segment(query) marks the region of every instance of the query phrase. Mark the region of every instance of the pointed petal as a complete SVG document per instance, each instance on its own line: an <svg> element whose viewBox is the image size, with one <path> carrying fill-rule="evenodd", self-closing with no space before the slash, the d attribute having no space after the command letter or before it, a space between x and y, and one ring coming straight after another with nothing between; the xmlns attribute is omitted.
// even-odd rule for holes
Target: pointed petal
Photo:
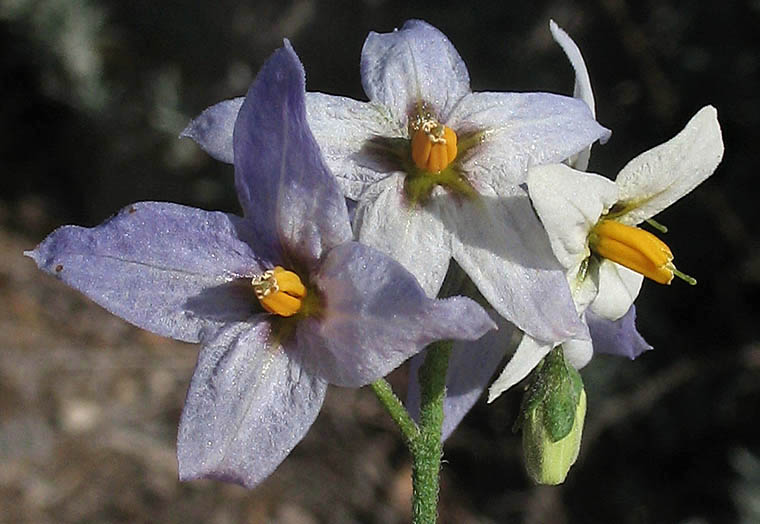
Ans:
<svg viewBox="0 0 760 524"><path fill-rule="evenodd" d="M538 363L553 349L554 345L542 343L534 339L527 335L524 335L514 354L509 361L499 376L493 383L489 389L488 403L492 402L504 392L528 376Z"/></svg>
<svg viewBox="0 0 760 524"><path fill-rule="evenodd" d="M218 103L206 109L199 116L192 120L182 132L179 137L188 137L195 141L201 148L214 158L220 161L232 164L234 160L233 141L233 133L235 121L244 100L243 96Z"/></svg>
<svg viewBox="0 0 760 524"><path fill-rule="evenodd" d="M639 293L643 280L643 276L627 268L609 260L604 259L600 264L599 269L598 293L589 308L597 315L612 321L619 319L629 310Z"/></svg>
<svg viewBox="0 0 760 524"><path fill-rule="evenodd" d="M429 297L436 297L446 274L451 256L450 237L441 220L438 200L434 198L424 206L411 207L407 204L403 189L404 180L403 176L395 175L377 184L378 194L373 198L360 203L356 214L355 227L359 241L375 248L395 259L415 276Z"/></svg>
<svg viewBox="0 0 760 524"><path fill-rule="evenodd" d="M111 312L140 327L161 335L196 343L202 328L221 322L246 319L254 309L255 299L249 288L240 285L236 278L251 276L262 272L262 265L250 246L240 238L251 239L250 225L241 218L217 212L209 212L170 203L142 202L127 207L101 225L91 228L64 226L53 232L33 251L25 253L35 260L40 268L80 291Z"/></svg>
<svg viewBox="0 0 760 524"><path fill-rule="evenodd" d="M531 200L546 230L554 253L561 265L567 269L573 269L590 255L587 239L590 231L596 224L603 213L609 210L617 200L617 188L615 183L601 176L577 171L563 164L544 165L530 169L528 180L528 189Z"/></svg>
<svg viewBox="0 0 760 524"><path fill-rule="evenodd" d="M315 277L315 282L323 296L323 309L318 317L305 318L298 326L299 343L311 361L319 370L319 375L336 385L352 387L365 385L384 376L433 341L445 339L472 340L480 337L495 326L485 311L472 300L462 297L455 297L443 300L430 300L411 274L397 262L376 250L355 242L349 242L330 251Z"/></svg>
<svg viewBox="0 0 760 524"><path fill-rule="evenodd" d="M572 66L575 72L574 97L582 100L587 104L591 111L592 116L596 117L595 108L595 103L588 72L585 62L578 47L568 34L552 20L550 20L550 30L554 39L560 46L566 55ZM574 168L584 172L587 169L592 145L590 145L569 160L569 165ZM601 139L602 144L609 138L609 134Z"/></svg>
<svg viewBox="0 0 760 524"><path fill-rule="evenodd" d="M532 209L529 198L516 187L511 197L500 199L483 198L450 203L446 208L446 221L449 228L457 232L452 237L452 255L493 307L504 317L532 336L544 341L559 342L583 330L583 326L578 317L563 270L552 253L544 230Z"/></svg>
<svg viewBox="0 0 760 524"><path fill-rule="evenodd" d="M313 264L329 248L352 238L345 201L334 177L324 163L318 146L308 127L304 102L305 86L303 67L287 41L286 45L275 52L262 68L250 89L240 110L234 133L236 187L245 215L280 241L288 255L307 265Z"/></svg>
<svg viewBox="0 0 760 524"><path fill-rule="evenodd" d="M492 313L491 317L498 326L498 330L490 331L478 340L471 342L455 342L452 347L447 374L446 391L443 408L444 414L441 439L445 442L482 394L505 355L515 346L517 330L499 315ZM420 387L417 372L424 361L425 351L412 358L410 368L410 380L406 405L411 415L415 420L419 420Z"/></svg>
<svg viewBox="0 0 760 524"><path fill-rule="evenodd" d="M641 353L653 349L638 332L635 326L635 307L633 304L625 315L614 321L598 316L589 310L586 315L593 344L594 352L624 356L632 360L638 357Z"/></svg>
<svg viewBox="0 0 760 524"><path fill-rule="evenodd" d="M586 65L579 48L569 35L552 20L549 22L551 34L553 38L560 46L570 62L575 72L574 97L584 101L589 108L593 117L595 117L595 103L591 85L590 79ZM586 168L577 168L583 170Z"/></svg>
<svg viewBox="0 0 760 524"><path fill-rule="evenodd" d="M455 48L439 30L421 20L408 20L400 30L381 34L371 32L365 41L361 59L361 73L364 90L371 101L388 107L398 128L406 129L409 114L416 111L419 103L426 103L433 115L443 121L447 120L449 113L461 98L470 91L467 68Z"/></svg>
<svg viewBox="0 0 760 524"><path fill-rule="evenodd" d="M407 132L395 126L387 108L381 105L358 101L348 98L317 93L306 92L306 107L309 125L321 150L327 165L335 175L345 196L355 199L360 199L372 184L398 170L398 160L393 154L375 144L372 140L378 137L391 138L405 136Z"/></svg>
<svg viewBox="0 0 760 524"><path fill-rule="evenodd" d="M303 369L298 355L273 342L269 322L260 320L256 323L233 324L220 331L203 346L191 381L179 426L178 441L179 480L211 478L237 483L251 489L269 475L283 460L303 437L315 419L322 405L327 384Z"/></svg>
<svg viewBox="0 0 760 524"><path fill-rule="evenodd" d="M523 183L531 166L562 162L597 140L607 136L609 132L595 121L587 105L582 100L546 93L511 93L484 92L467 95L456 108L446 123L462 137L475 132L484 132L482 142L465 153L461 160L461 168L474 183L481 181L491 187L500 195L502 186Z"/></svg>
<svg viewBox="0 0 760 524"><path fill-rule="evenodd" d="M712 174L722 159L724 149L716 109L712 106L705 106L689 121L683 130L670 140L634 158L620 172L616 180L619 190L620 204L632 209L616 220L626 224L635 225L655 215L691 191Z"/></svg>

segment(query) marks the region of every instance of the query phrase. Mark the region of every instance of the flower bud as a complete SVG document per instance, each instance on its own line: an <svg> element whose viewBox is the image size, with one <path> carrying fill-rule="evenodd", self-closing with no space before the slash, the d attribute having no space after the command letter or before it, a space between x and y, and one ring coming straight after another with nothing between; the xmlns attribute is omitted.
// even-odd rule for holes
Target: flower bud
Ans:
<svg viewBox="0 0 760 524"><path fill-rule="evenodd" d="M556 485L564 482L570 468L576 460L579 452L586 409L586 396L580 376L576 370L565 361L561 345L551 351L537 369L523 400L520 418L516 426L522 426L523 434L523 448L527 471L533 480L540 484Z"/></svg>

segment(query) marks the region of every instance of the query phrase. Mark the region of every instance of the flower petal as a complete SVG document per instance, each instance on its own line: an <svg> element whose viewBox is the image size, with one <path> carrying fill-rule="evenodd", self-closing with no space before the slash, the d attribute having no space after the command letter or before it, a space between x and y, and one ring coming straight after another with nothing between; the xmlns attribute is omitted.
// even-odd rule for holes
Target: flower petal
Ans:
<svg viewBox="0 0 760 524"><path fill-rule="evenodd" d="M445 442L482 394L505 355L515 346L517 331L513 326L497 314L491 313L491 317L497 324L498 330L490 331L478 340L471 342L455 342L452 347L447 374L446 393L443 404L444 416L441 439ZM406 407L414 420L419 421L420 397L420 387L417 373L424 361L426 350L411 358L409 374L409 386L407 394Z"/></svg>
<svg viewBox="0 0 760 524"><path fill-rule="evenodd" d="M551 34L553 38L560 46L570 62L575 72L574 97L584 101L589 108L593 117L595 117L595 103L588 71L584 60L578 47L569 35L552 20L549 22ZM585 168L577 168L580 170L585 170Z"/></svg>
<svg viewBox="0 0 760 524"><path fill-rule="evenodd" d="M360 198L369 185L397 170L398 162L375 148L371 140L380 137L389 138L406 136L407 131L398 127L384 106L316 92L307 92L305 101L308 123L329 168L336 176L344 195L356 199ZM234 162L233 132L236 119L245 97L240 97L218 103L208 108L188 125L180 136L191 138L215 159L229 163Z"/></svg>
<svg viewBox="0 0 760 524"><path fill-rule="evenodd" d="M462 99L446 123L460 136L466 136L471 133L484 132L482 143L473 147L463 155L460 166L473 184L484 183L491 187L500 195L502 186L524 183L530 166L561 162L582 150L595 141L608 136L609 132L595 121L587 105L582 100L546 93L512 93L483 92L470 94Z"/></svg>
<svg viewBox="0 0 760 524"><path fill-rule="evenodd" d="M630 309L640 290L643 280L643 276L627 268L609 260L601 260L599 267L598 293L589 308L597 315L612 321L619 319Z"/></svg>
<svg viewBox="0 0 760 524"><path fill-rule="evenodd" d="M206 109L199 116L192 120L182 132L179 137L188 137L195 141L201 148L214 158L220 161L232 164L234 160L233 139L234 124L243 101L243 96L218 103Z"/></svg>
<svg viewBox="0 0 760 524"><path fill-rule="evenodd" d="M699 184L711 175L721 161L724 149L716 109L712 106L705 106L689 121L683 130L670 140L634 158L621 170L616 180L619 190L620 203L630 210L617 219L624 224L635 225L655 215L691 191Z"/></svg>
<svg viewBox="0 0 760 524"><path fill-rule="evenodd" d="M222 322L246 319L254 311L255 297L236 283L236 278L253 276L263 271L261 259L242 238L252 242L251 225L238 217L217 212L209 212L170 203L144 202L128 206L106 222L93 228L65 226L54 231L33 251L25 253L37 262L39 267L77 289L111 312L140 327L158 334L190 342L197 342L202 328Z"/></svg>
<svg viewBox="0 0 760 524"><path fill-rule="evenodd" d="M496 326L484 310L472 300L462 297L439 300L429 299L412 275L396 261L374 249L355 242L348 242L330 251L315 277L315 282L323 296L323 310L318 317L308 317L299 324L297 333L300 347L319 371L319 375L336 385L352 387L365 385L387 374L431 342L444 339L475 340Z"/></svg>
<svg viewBox="0 0 760 524"><path fill-rule="evenodd" d="M576 369L580 369L587 365L593 356L593 348L591 338L585 340L575 339L569 339L562 343L563 353L567 361Z"/></svg>
<svg viewBox="0 0 760 524"><path fill-rule="evenodd" d="M555 255L562 266L567 269L574 269L590 255L587 239L590 231L596 224L602 214L608 210L617 200L617 188L615 183L601 176L577 171L563 164L554 164L531 168L528 177L528 189L532 203L545 228Z"/></svg>
<svg viewBox="0 0 760 524"><path fill-rule="evenodd" d="M469 276L489 303L504 317L532 336L548 342L559 342L583 330L583 326L578 317L563 270L552 253L544 230L532 209L529 199L520 188L514 188L512 197L500 199L482 198L475 200L451 201L446 207L446 225L457 233L452 236L452 253L454 258Z"/></svg>
<svg viewBox="0 0 760 524"><path fill-rule="evenodd" d="M361 199L370 185L398 170L398 160L372 140L380 137L386 138L403 137L407 132L397 127L387 109L381 105L358 101L348 98L317 93L306 92L306 107L309 125L329 167L335 173L344 196L355 199Z"/></svg>
<svg viewBox="0 0 760 524"><path fill-rule="evenodd" d="M446 275L451 255L450 237L441 220L438 200L434 198L424 206L411 207L407 202L404 192L404 176L394 175L375 185L378 192L375 197L359 203L354 224L359 241L375 248L395 259L415 276L430 298L436 296Z"/></svg>
<svg viewBox="0 0 760 524"><path fill-rule="evenodd" d="M550 20L550 30L554 39L560 46L566 55L572 66L575 72L574 97L583 100L588 106L591 111L592 116L596 117L595 108L595 103L588 72L585 62L578 47L568 34L552 20ZM589 146L578 153L575 157L570 159L569 165L574 168L584 172L587 169L590 157L590 153L592 145ZM602 143L609 139L609 135L601 139Z"/></svg>
<svg viewBox="0 0 760 524"><path fill-rule="evenodd" d="M555 344L548 344L538 341L527 335L524 335L514 354L509 361L499 376L489 388L488 403L492 402L504 392L528 376L535 367L553 348Z"/></svg>
<svg viewBox="0 0 760 524"><path fill-rule="evenodd" d="M283 460L303 437L317 416L325 397L326 383L303 369L298 355L273 342L269 322L260 319L257 323L232 324L220 331L203 346L191 381L179 426L178 441L179 480L211 478L237 483L252 488L268 476Z"/></svg>
<svg viewBox="0 0 760 524"><path fill-rule="evenodd" d="M625 315L614 321L598 316L591 311L587 312L586 316L593 343L594 352L624 356L632 360L638 357L641 353L653 349L638 332L635 326L636 311L632 304L630 308Z"/></svg>
<svg viewBox="0 0 760 524"><path fill-rule="evenodd" d="M345 201L335 179L323 161L319 148L307 124L305 105L305 84L303 67L287 40L284 47L276 51L264 65L253 83L239 112L234 134L236 188L245 214L271 235L280 241L288 255L307 265L313 264L328 249L352 238Z"/></svg>
<svg viewBox="0 0 760 524"><path fill-rule="evenodd" d="M439 30L421 20L408 20L400 30L382 34L370 32L362 49L361 64L361 73L364 90L371 102L382 104L389 108L397 126L406 130L409 114L417 110L419 104L425 102L433 114L442 121L446 121L450 112L460 99L470 91L467 68L455 48Z"/></svg>

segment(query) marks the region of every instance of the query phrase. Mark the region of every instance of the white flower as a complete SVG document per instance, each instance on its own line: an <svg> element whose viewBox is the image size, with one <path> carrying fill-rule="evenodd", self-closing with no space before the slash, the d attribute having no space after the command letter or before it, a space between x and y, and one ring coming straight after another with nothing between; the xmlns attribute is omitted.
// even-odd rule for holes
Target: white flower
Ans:
<svg viewBox="0 0 760 524"><path fill-rule="evenodd" d="M567 272L567 277L579 314L585 318L587 307L594 316L610 321L620 321L630 311L645 276L668 285L675 275L694 284L693 280L676 269L670 249L655 236L635 226L649 219L687 194L713 173L721 160L724 149L715 107L707 106L700 110L674 138L634 158L619 173L614 182L599 175L581 172L562 164L538 166L529 170L528 187L531 200L547 232L554 254ZM526 376L530 370L554 347L525 336L512 359L490 389L491 400ZM567 356L577 368L584 365L592 355L590 341L572 339L563 343Z"/></svg>

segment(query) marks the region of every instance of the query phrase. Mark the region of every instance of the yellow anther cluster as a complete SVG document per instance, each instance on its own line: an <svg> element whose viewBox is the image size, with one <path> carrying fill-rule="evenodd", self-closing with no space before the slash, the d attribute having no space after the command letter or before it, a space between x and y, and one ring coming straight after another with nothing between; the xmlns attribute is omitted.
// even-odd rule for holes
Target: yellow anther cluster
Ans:
<svg viewBox="0 0 760 524"><path fill-rule="evenodd" d="M618 263L655 281L662 284L670 284L674 276L675 267L672 263L673 255L669 247L657 237L647 231L611 220L602 220L594 228L591 234L590 243L592 251L598 255Z"/></svg>
<svg viewBox="0 0 760 524"><path fill-rule="evenodd" d="M413 161L418 168L429 173L438 173L444 169L457 157L457 137L455 132L450 128L437 122L434 118L428 119L420 119L413 127L413 133L411 147Z"/></svg>
<svg viewBox="0 0 760 524"><path fill-rule="evenodd" d="M252 283L256 296L264 309L271 313L286 317L290 317L299 311L307 294L307 290L296 273L286 270L280 266L276 266L275 268L253 278Z"/></svg>

